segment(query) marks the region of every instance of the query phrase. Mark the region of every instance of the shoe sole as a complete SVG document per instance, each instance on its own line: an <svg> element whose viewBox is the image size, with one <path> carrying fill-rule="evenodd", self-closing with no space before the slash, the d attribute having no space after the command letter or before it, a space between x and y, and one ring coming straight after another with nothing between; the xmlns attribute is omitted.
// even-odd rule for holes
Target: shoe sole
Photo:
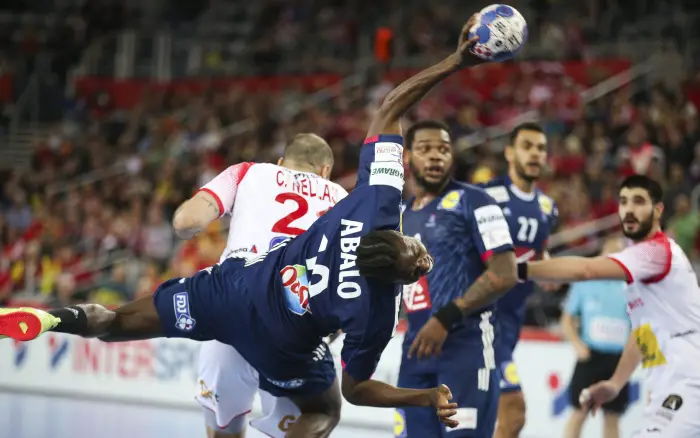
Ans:
<svg viewBox="0 0 700 438"><path fill-rule="evenodd" d="M0 316L0 337L5 336L21 342L33 340L41 334L42 328L42 323L39 317L32 313L24 311L14 311Z"/></svg>

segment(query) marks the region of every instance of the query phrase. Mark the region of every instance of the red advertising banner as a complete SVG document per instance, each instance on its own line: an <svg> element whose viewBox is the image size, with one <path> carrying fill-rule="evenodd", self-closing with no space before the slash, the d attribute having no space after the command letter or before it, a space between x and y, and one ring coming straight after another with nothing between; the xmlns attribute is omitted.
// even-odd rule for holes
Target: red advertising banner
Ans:
<svg viewBox="0 0 700 438"><path fill-rule="evenodd" d="M145 79L130 79L120 80L102 77L83 77L76 80L77 97L88 98L99 92L106 92L111 96L113 104L118 108L128 108L137 104L145 93L169 91L174 92L199 93L210 89L221 90L232 88L239 88L249 91L261 92L291 89L302 89L308 92L328 87L341 82L342 76L335 74L318 74L314 75L286 75L271 77L239 77L202 79L198 78L186 79L163 83ZM631 63L623 59L589 61L517 63L499 63L487 64L477 68L462 71L451 80L459 81L466 87L470 87L486 97L498 85L515 77L524 71L531 70L562 73L583 85L590 85L630 68ZM396 83L401 81L413 74L415 70L387 72L387 78Z"/></svg>

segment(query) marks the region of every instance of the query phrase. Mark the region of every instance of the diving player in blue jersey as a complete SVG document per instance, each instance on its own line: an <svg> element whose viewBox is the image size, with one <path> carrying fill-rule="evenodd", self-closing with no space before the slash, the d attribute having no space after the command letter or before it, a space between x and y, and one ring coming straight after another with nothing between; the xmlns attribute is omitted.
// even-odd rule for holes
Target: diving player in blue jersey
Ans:
<svg viewBox="0 0 700 438"><path fill-rule="evenodd" d="M542 127L535 123L525 123L516 127L511 133L509 142L505 149L505 157L508 164L507 176L495 179L485 185L486 192L494 198L503 211L509 226L518 263L537 259L547 255L546 251L547 241L556 221L557 211L553 201L536 187L536 182L540 177L547 160L547 141ZM534 283L529 282L518 284L496 303L498 332L495 344L495 353L501 376L500 387L501 391L496 434L494 438L517 438L525 424L525 403L513 355L525 319L526 299L534 291Z"/></svg>
<svg viewBox="0 0 700 438"><path fill-rule="evenodd" d="M499 379L494 352L495 300L516 284L516 264L508 223L496 201L481 188L452 181L449 176L453 161L450 135L446 127L439 122L422 121L407 130L406 143L410 165L417 189L415 198L407 200L403 216L403 230L406 235L414 236L425 244L435 261L434 269L414 284L404 288L404 303L407 311L408 327L404 343L398 386L423 389L445 384L450 387L458 408L455 417L460 423L459 427L449 430L439 423L430 410L422 407L410 407L399 410L399 424L406 428L397 435L408 438L447 437L492 438L498 409Z"/></svg>
<svg viewBox="0 0 700 438"><path fill-rule="evenodd" d="M81 305L44 312L37 309L0 309L0 335L23 341L30 340L49 330L114 341L123 341L161 337L182 337L201 341L214 339L233 346L259 372L261 388L277 396L289 397L303 412L288 433L288 437L328 437L339 420L341 400L333 362L322 337L341 329L346 333L341 358L343 362L342 394L353 404L382 407L428 406L446 426L456 427L459 423L452 419L456 412L449 388L443 385L417 390L398 388L370 379L382 352L395 331L401 296L401 285L413 283L432 269L433 260L419 240L400 234L400 207L403 184L402 145L400 117L435 85L456 71L480 62L468 52L477 39L468 40L468 30L475 22L474 15L463 29L455 53L404 82L388 95L371 124L366 142L361 151L357 185L353 191L297 238L279 243L266 254L247 260L230 258L189 278L172 279L160 285L153 298L144 298L111 311L95 304ZM504 239L496 232L489 232L495 220L492 210L482 210L478 226L485 238ZM461 319L460 309L453 309L446 317ZM469 311L468 299L463 309Z"/></svg>

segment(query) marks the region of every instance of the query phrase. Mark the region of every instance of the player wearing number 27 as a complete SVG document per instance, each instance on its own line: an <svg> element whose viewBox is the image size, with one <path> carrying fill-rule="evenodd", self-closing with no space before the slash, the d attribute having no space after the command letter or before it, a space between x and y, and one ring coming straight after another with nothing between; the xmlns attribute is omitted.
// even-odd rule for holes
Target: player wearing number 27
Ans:
<svg viewBox="0 0 700 438"><path fill-rule="evenodd" d="M583 408L596 410L617 396L639 364L647 371L646 381L650 392L649 404L634 438L688 438L700 436L700 357L700 289L697 277L691 264L681 248L661 230L660 221L663 211L663 193L659 184L645 176L635 175L627 178L622 182L619 194L619 214L624 234L635 243L620 252L593 258L563 257L517 265L520 280L535 279L564 282L603 279L626 280L627 311L630 316L632 331L616 369L611 379L594 384L581 392L580 401Z"/></svg>
<svg viewBox="0 0 700 438"><path fill-rule="evenodd" d="M306 133L294 136L286 146L284 155L276 165L265 163L239 163L226 169L199 190L194 196L179 207L173 218L174 227L179 236L187 238L204 228L212 221L224 215L230 215L231 219L227 244L220 261L232 256L248 258L256 256L289 237L300 235L328 210L348 194L343 188L328 180L333 163L333 155L329 145L317 135ZM199 355L198 375L195 397L202 407L209 438L244 437L247 413L251 411L259 383L258 374L233 347L214 340L203 343ZM285 432L278 427L284 417L295 418L299 416L298 408L288 399L272 397L267 391L260 391L264 416L251 422L253 427L275 438L284 436Z"/></svg>

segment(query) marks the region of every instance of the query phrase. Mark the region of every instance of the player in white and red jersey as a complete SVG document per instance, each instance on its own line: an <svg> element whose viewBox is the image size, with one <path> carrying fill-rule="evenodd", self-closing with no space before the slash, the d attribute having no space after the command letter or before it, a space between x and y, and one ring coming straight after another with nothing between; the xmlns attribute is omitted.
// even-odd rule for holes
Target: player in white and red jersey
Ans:
<svg viewBox="0 0 700 438"><path fill-rule="evenodd" d="M597 383L582 391L580 398L582 407L592 408L594 413L603 404L614 399L640 363L647 372L647 381L650 392L649 402L642 423L633 437L664 438L681 438L700 437L700 365L700 289L696 275L690 262L680 247L661 230L660 219L663 212L662 190L659 184L645 176L633 175L624 180L620 191L619 214L625 236L635 243L620 252L595 258L564 257L518 265L519 278L555 281L580 281L598 279L618 279L627 281L627 309L632 325L632 331L612 379Z"/></svg>
<svg viewBox="0 0 700 438"><path fill-rule="evenodd" d="M192 198L181 205L174 216L173 223L179 237L188 238L205 228L212 221L227 213L232 217L226 248L220 260L231 256L246 257L265 252L281 240L301 234L318 218L348 194L343 188L328 180L333 164L333 154L326 142L314 134L299 134L292 139L285 149L285 156L279 160L278 165L258 163L242 163L229 167L199 190ZM246 415L251 411L255 394L258 390L258 374L233 347L213 340L202 344L199 363L199 373L196 398L203 408L209 438L241 438L245 435ZM290 400L276 399L264 391L260 391L264 417L253 421L251 425L270 436L281 438L299 413L299 409Z"/></svg>

